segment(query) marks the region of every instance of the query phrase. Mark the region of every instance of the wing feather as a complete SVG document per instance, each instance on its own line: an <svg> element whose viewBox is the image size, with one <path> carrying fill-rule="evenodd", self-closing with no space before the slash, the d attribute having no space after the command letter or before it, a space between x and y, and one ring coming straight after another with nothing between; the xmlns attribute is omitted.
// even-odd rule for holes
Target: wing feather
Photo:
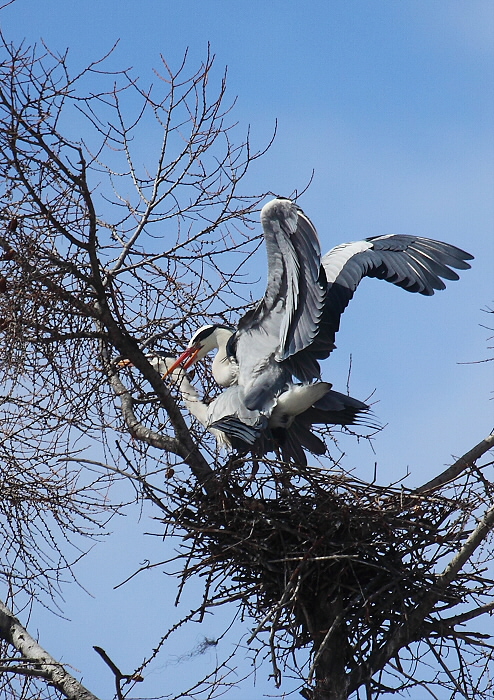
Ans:
<svg viewBox="0 0 494 700"><path fill-rule="evenodd" d="M270 202L262 208L261 216L268 260L268 281L265 295L256 308L249 312L240 320L237 340L238 344L242 344L242 335L248 340L250 352L257 342L261 338L263 354L270 353L279 362L307 347L316 336L325 298L325 280L321 276L321 252L316 230L304 213L291 200L278 198Z"/></svg>
<svg viewBox="0 0 494 700"><path fill-rule="evenodd" d="M470 268L468 261L473 259L472 255L450 244L431 239L400 234L392 234L339 245L323 256L322 263L327 279L327 292L325 306L319 322L319 331L311 345L290 360L290 367L295 375L304 381L319 377L317 360L326 358L335 347L335 335L339 329L341 316L351 299L362 278L366 276L385 280L403 288L407 291L429 296L445 288L444 280L458 280L459 276L452 268L462 270Z"/></svg>

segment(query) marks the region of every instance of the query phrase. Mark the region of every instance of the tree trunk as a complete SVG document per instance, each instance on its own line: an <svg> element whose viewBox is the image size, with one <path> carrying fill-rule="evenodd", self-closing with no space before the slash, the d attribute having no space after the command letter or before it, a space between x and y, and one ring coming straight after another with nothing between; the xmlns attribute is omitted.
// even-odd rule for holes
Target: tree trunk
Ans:
<svg viewBox="0 0 494 700"><path fill-rule="evenodd" d="M319 613L314 616L314 674L316 682L312 692L312 700L347 700L348 694L348 677L346 670L348 643L343 615L343 607L341 597L337 596L331 600L323 601L319 607Z"/></svg>

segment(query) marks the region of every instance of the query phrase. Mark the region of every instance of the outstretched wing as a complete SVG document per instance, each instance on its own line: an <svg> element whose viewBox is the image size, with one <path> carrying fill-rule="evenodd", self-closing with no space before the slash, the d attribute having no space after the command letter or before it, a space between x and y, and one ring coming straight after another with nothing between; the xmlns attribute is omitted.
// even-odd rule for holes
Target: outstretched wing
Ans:
<svg viewBox="0 0 494 700"><path fill-rule="evenodd" d="M317 335L311 346L290 361L294 374L308 380L310 372L318 360L326 358L335 347L335 335L339 329L341 317L362 278L366 276L385 280L401 287L408 291L430 296L437 290L445 289L444 280L458 280L458 275L452 268L461 269L471 268L467 260L472 260L473 256L452 245L431 239L399 234L392 234L339 245L323 256L322 263L328 283L326 300ZM313 372L313 378L318 374Z"/></svg>
<svg viewBox="0 0 494 700"><path fill-rule="evenodd" d="M325 280L321 279L321 253L317 233L311 222L299 208L288 199L277 198L263 207L261 217L268 259L268 280L265 294L260 303L240 320L237 341L239 349L247 341L251 354L257 348L263 357L273 356L279 362L307 347L316 336L325 298Z"/></svg>

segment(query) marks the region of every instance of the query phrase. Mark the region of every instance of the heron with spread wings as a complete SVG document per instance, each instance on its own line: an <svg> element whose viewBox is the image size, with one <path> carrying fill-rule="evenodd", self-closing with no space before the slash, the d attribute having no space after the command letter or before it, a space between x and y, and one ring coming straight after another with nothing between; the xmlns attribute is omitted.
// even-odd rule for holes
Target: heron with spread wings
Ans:
<svg viewBox="0 0 494 700"><path fill-rule="evenodd" d="M277 198L263 206L261 218L268 260L268 280L265 294L259 303L241 318L236 329L220 325L205 326L195 333L186 350L168 368L165 376L180 367L186 369L214 349L218 351L213 362L213 376L224 389L209 405L204 423L207 428L222 432L235 450L262 453L280 447L284 459L305 462L304 449L319 455L325 451L324 443L310 431L313 424L350 425L364 421L369 407L362 402L332 390L331 385L321 380L320 360L326 359L334 348L341 317L362 278L366 276L386 280L407 290L429 296L446 287L443 280L458 280L458 275L452 268L466 270L473 256L450 244L426 238L397 234L379 236L337 246L322 257L315 227L301 209L289 199Z"/></svg>

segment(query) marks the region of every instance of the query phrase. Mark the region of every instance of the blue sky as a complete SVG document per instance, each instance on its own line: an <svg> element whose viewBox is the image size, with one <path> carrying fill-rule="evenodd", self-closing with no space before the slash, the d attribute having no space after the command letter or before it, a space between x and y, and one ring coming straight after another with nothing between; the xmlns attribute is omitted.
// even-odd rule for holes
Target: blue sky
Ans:
<svg viewBox="0 0 494 700"><path fill-rule="evenodd" d="M494 305L492 262L494 255L494 7L491 0L405 0L240 1L236 0L125 1L18 0L0 13L0 23L7 40L37 42L42 38L54 52L70 47L69 62L75 71L106 52L118 38L119 43L109 62L113 68L133 67L137 75L151 81L160 54L177 67L187 46L193 66L204 57L208 41L217 57L218 73L227 64L229 96L238 98L234 114L243 129L250 125L255 146L265 145L278 119L278 136L269 153L255 165L245 185L246 192L268 190L285 195L305 187L314 169L314 182L299 202L317 226L324 251L341 242L392 232L424 235L453 243L475 254L474 268L433 298L418 297L376 280L364 280L343 320L337 350L325 364L324 375L337 389L344 390L350 353L352 357L351 394L362 399L375 390L377 416L389 426L374 442L375 455L365 444L343 443L360 478L371 478L376 461L381 481L394 481L410 470L409 487L419 483L480 441L492 427L493 364L464 364L487 358L488 316L481 310ZM135 513L115 523L115 535L96 547L80 566L79 576L93 598L77 588L67 589L65 614L72 622L48 618L42 610L32 616L49 651L82 671L86 684L104 699L111 696L112 682L90 645L101 644L125 670L133 668L177 614L172 607L174 580L156 571L113 593L112 586L131 573L142 559L163 556L157 544L140 534L150 528L147 511L137 523ZM170 674L188 674L195 661L177 667L165 665L221 628L220 614L203 629L193 627L138 690L144 697L169 691ZM247 700L254 695L247 685L227 697ZM251 279L257 280L264 262L261 249ZM259 673L256 695L272 688ZM262 280L255 288L262 294Z"/></svg>

